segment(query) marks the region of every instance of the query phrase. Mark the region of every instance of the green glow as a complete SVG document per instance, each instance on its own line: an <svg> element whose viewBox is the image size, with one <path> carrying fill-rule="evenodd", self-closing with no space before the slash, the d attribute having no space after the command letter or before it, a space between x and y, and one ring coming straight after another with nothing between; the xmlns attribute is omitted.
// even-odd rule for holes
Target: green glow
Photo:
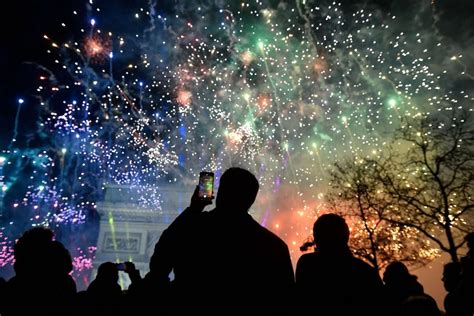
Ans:
<svg viewBox="0 0 474 316"><path fill-rule="evenodd" d="M396 99L392 98L391 97L388 101L388 105L392 108L394 108L397 104L397 103Z"/></svg>
<svg viewBox="0 0 474 316"><path fill-rule="evenodd" d="M117 252L118 248L116 238L116 233L114 221L112 212L108 212L108 222L110 227L112 238L114 251L116 254L116 263L120 262L120 258L118 257ZM122 288L123 288L123 280L121 275L119 275L119 281Z"/></svg>

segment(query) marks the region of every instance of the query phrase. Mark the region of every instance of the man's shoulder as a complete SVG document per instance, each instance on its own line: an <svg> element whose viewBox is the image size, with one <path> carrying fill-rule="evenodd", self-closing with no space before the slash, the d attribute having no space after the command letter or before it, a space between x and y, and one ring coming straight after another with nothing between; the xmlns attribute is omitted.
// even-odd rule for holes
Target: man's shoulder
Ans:
<svg viewBox="0 0 474 316"><path fill-rule="evenodd" d="M326 255L322 253L315 251L317 252L312 252L301 255L298 261L301 264L309 264L313 265L319 263L317 262L322 262L326 263L327 261L332 262L332 261L336 262L345 266L349 265L356 269L356 270L368 272L374 272L375 270L371 265L360 259L359 259L352 255L348 255L341 258L335 261Z"/></svg>
<svg viewBox="0 0 474 316"><path fill-rule="evenodd" d="M376 271L375 268L366 262L354 256L352 256L351 260L353 265L357 268L361 270L364 270L370 272L374 272Z"/></svg>
<svg viewBox="0 0 474 316"><path fill-rule="evenodd" d="M313 265L318 262L321 258L320 254L317 252L310 252L308 253L302 254L298 260L298 265L303 265L308 264Z"/></svg>
<svg viewBox="0 0 474 316"><path fill-rule="evenodd" d="M364 261L359 258L353 257L353 261L352 266L353 267L352 272L356 275L362 280L364 280L366 288L375 288L383 286L382 281L376 269L371 265Z"/></svg>
<svg viewBox="0 0 474 316"><path fill-rule="evenodd" d="M204 224L215 225L229 225L230 227L238 230L244 232L246 236L256 243L260 242L268 244L272 244L276 247L283 247L287 249L287 245L280 237L270 230L262 225L249 214L247 213L236 216L228 216L222 213L222 210L213 209L213 210L202 213L201 218Z"/></svg>
<svg viewBox="0 0 474 316"><path fill-rule="evenodd" d="M276 246L287 248L288 248L287 245L283 239L282 239L276 234L270 230L266 227L262 225L252 217L253 216L248 215L250 225L251 225L255 234L263 241L265 241L269 243L273 243Z"/></svg>

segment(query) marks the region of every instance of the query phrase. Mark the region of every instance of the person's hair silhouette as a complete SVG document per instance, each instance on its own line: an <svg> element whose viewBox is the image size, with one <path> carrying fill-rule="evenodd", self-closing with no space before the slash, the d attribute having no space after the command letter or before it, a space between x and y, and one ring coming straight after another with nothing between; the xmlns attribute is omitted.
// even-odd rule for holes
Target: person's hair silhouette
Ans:
<svg viewBox="0 0 474 316"><path fill-rule="evenodd" d="M248 211L256 199L260 184L252 173L242 168L229 168L221 177L216 199L216 208L208 212L203 212L204 207L209 203L199 199L196 188L189 207L179 215L160 237L150 263L150 271L145 278L145 283L155 279L155 283L164 282L172 270L175 277L171 285L172 313L180 315L198 314L215 315L284 315L289 312L292 288L294 284L294 275L288 248L281 239L254 220ZM275 303L269 305L270 300Z"/></svg>
<svg viewBox="0 0 474 316"><path fill-rule="evenodd" d="M435 300L430 296L424 294L422 295L417 295L411 296L404 301L401 306L400 313L397 314L397 316L443 316L438 307Z"/></svg>
<svg viewBox="0 0 474 316"><path fill-rule="evenodd" d="M324 214L318 218L315 222L313 226L313 232L314 242L318 250L319 249L346 249L349 239L349 228L347 224L343 218L335 214Z"/></svg>
<svg viewBox="0 0 474 316"><path fill-rule="evenodd" d="M379 315L383 299L383 284L375 269L359 259L353 256L348 245L350 230L343 217L336 214L324 214L315 221L313 228L313 234L315 246L315 252L303 254L298 261L296 269L296 284L298 299L303 302L299 307L299 313L303 315L309 314L328 315Z"/></svg>
<svg viewBox="0 0 474 316"><path fill-rule="evenodd" d="M15 258L14 269L17 276L21 275L24 273L39 273L49 268L44 260L38 260L41 256L51 244L54 239L54 232L48 228L39 226L30 229L24 232L23 234L14 245L14 254Z"/></svg>
<svg viewBox="0 0 474 316"><path fill-rule="evenodd" d="M469 233L464 237L468 250L465 256L461 257L461 261L463 278L467 277L471 279L471 282L474 282L474 232L470 232L472 233Z"/></svg>
<svg viewBox="0 0 474 316"><path fill-rule="evenodd" d="M93 315L115 315L119 313L123 303L123 291L118 283L119 277L119 272L115 263L111 262L103 262L98 268L96 278L88 285L86 296L86 302L89 306L90 312Z"/></svg>
<svg viewBox="0 0 474 316"><path fill-rule="evenodd" d="M469 232L471 233L466 234L464 238L465 242L466 240L467 246L469 251L474 251L474 232Z"/></svg>
<svg viewBox="0 0 474 316"><path fill-rule="evenodd" d="M449 262L443 266L443 274L442 278L443 284L444 287L447 292L451 292L457 288L460 282L461 278L461 266L459 263L455 262Z"/></svg>
<svg viewBox="0 0 474 316"><path fill-rule="evenodd" d="M234 167L228 169L221 177L216 200L216 207L221 208L225 208L229 211L247 211L255 201L259 188L258 180L256 178L253 174L246 170L241 168Z"/></svg>
<svg viewBox="0 0 474 316"><path fill-rule="evenodd" d="M62 243L54 239L54 232L46 227L34 227L24 232L14 245L14 264L15 276L6 283L0 311L1 315L22 315L33 314L38 306L47 302L55 301L54 305L49 306L47 315L63 315L72 306L76 292L76 284L70 273L73 267L72 260L69 252Z"/></svg>
<svg viewBox="0 0 474 316"><path fill-rule="evenodd" d="M119 276L117 266L115 263L111 262L104 262L99 266L96 278L112 284L118 284Z"/></svg>
<svg viewBox="0 0 474 316"><path fill-rule="evenodd" d="M389 264L386 268L384 272L383 277L384 283L397 283L405 281L407 279L415 279L416 281L416 276L411 275L407 267L403 262L399 261L394 261Z"/></svg>
<svg viewBox="0 0 474 316"><path fill-rule="evenodd" d="M384 271L383 278L385 290L387 297L387 303L392 315L399 315L402 304L409 297L417 295L424 295L424 290L422 285L417 280L417 276L410 274L410 273L406 265L402 262L398 261L394 261L389 264Z"/></svg>

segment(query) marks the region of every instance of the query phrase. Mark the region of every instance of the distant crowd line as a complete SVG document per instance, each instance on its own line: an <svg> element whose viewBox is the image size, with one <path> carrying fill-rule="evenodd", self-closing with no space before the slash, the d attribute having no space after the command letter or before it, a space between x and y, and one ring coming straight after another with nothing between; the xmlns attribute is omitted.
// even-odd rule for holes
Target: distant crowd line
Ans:
<svg viewBox="0 0 474 316"><path fill-rule="evenodd" d="M315 251L301 255L294 272L287 244L252 218L248 212L258 193L259 185L255 176L244 168L230 168L222 175L213 211L203 211L212 201L200 198L196 187L188 208L179 215L162 234L156 245L150 263L150 271L142 278L132 261L120 265L108 261L100 265L96 276L85 291L77 292L75 280L71 277L72 261L69 251L59 241L55 240L53 231L45 227L35 227L23 233L14 246L14 276L7 281L0 279L0 316L25 315L223 315L317 315L457 316L474 316L474 233L465 234L468 252L459 262L445 264L442 279L447 295L444 301L445 312L441 311L432 297L425 293L423 287L402 262L395 261L389 264L381 278L374 268L353 256L348 245L350 231L345 220L337 214L326 214L318 217L313 226ZM120 269L129 275L131 282L127 290L123 290L118 283Z"/></svg>

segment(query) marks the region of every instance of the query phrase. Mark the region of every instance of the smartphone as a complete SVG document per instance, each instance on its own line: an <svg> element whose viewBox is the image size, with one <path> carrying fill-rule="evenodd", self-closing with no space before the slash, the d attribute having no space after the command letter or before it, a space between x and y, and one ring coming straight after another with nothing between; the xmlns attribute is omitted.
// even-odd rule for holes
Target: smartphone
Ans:
<svg viewBox="0 0 474 316"><path fill-rule="evenodd" d="M118 271L125 271L125 263L117 263L116 266Z"/></svg>
<svg viewBox="0 0 474 316"><path fill-rule="evenodd" d="M214 173L212 172L201 172L199 178L199 188L198 195L201 199L208 200L212 200L213 196L214 182Z"/></svg>

